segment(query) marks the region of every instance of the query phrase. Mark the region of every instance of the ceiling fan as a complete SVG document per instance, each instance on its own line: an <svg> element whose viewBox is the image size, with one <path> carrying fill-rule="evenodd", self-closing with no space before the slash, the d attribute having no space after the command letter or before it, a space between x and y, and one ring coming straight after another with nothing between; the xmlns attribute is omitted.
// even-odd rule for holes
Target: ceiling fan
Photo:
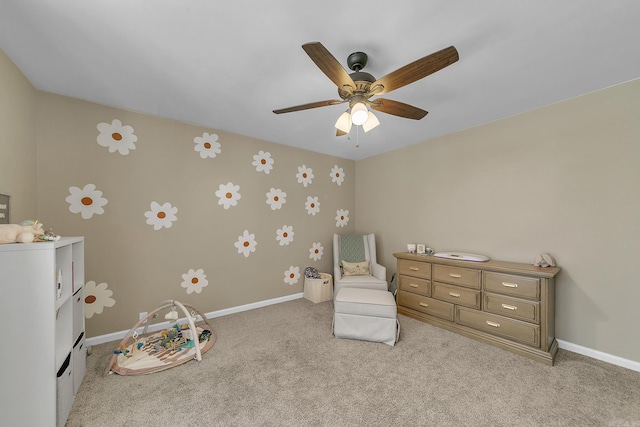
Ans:
<svg viewBox="0 0 640 427"><path fill-rule="evenodd" d="M426 56L402 67L376 80L374 76L361 70L366 66L368 56L363 52L355 52L349 55L347 62L348 66L353 72L349 74L326 48L319 42L310 42L301 46L320 69L338 88L338 93L341 99L314 102L272 111L277 114L286 113L345 103L349 104L350 111L343 113L336 122L337 136L348 134L352 124L361 125L365 133L377 126L379 122L372 112L367 109L367 105L374 110L408 119L421 120L428 112L419 108L400 102L382 98L371 99L373 96L385 94L414 82L440 70L458 61L459 57L455 47L451 46Z"/></svg>

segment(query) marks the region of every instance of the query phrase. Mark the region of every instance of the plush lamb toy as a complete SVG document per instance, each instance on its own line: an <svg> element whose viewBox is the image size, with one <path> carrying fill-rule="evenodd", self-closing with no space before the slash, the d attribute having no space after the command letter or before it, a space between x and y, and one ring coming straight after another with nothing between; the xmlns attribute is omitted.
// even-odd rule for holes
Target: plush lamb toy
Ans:
<svg viewBox="0 0 640 427"><path fill-rule="evenodd" d="M42 224L37 221L35 223L26 225L10 224L0 224L0 244L13 243L26 243L33 242L37 236L45 235L42 229Z"/></svg>

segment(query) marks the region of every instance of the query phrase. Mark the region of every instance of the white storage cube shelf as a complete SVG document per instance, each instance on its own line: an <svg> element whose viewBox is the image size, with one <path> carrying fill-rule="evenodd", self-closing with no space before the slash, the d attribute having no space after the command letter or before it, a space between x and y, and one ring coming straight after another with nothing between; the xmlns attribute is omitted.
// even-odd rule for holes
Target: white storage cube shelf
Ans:
<svg viewBox="0 0 640 427"><path fill-rule="evenodd" d="M3 425L64 426L73 401L74 395L85 371L84 342L84 305L82 288L85 282L84 271L84 239L80 237L65 237L56 242L20 243L0 245L0 281L2 285L2 297L0 301L0 310L6 318L18 323L5 331L5 339L15 343L22 342L28 345L3 352L3 364L7 369L0 370L0 411ZM24 402L29 402L29 409L25 411Z"/></svg>

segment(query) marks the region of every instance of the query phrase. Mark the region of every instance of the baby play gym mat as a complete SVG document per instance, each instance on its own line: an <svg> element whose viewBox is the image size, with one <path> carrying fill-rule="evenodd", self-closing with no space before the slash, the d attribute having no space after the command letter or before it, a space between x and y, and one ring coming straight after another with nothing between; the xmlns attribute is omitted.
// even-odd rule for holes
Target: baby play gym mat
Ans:
<svg viewBox="0 0 640 427"><path fill-rule="evenodd" d="M215 336L206 316L192 306L173 300L167 300L135 324L119 344L111 359L107 372L128 375L148 374L168 369L187 362L193 359L200 361L204 353L214 346ZM172 326L155 332L147 333L151 319L157 317L158 312L169 309L164 318L177 322ZM187 318L179 322L177 308L181 310ZM144 325L143 334L138 334L138 329ZM201 317L201 321L196 323L197 316Z"/></svg>

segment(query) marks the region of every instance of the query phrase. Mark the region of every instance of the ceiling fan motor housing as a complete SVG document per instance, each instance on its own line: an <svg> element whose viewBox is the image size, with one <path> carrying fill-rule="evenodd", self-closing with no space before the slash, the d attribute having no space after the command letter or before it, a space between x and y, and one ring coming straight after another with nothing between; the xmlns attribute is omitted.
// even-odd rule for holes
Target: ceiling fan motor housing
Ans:
<svg viewBox="0 0 640 427"><path fill-rule="evenodd" d="M349 55L347 59L347 64L350 69L357 72L365 67L367 63L368 57L366 53L362 52L354 52Z"/></svg>

